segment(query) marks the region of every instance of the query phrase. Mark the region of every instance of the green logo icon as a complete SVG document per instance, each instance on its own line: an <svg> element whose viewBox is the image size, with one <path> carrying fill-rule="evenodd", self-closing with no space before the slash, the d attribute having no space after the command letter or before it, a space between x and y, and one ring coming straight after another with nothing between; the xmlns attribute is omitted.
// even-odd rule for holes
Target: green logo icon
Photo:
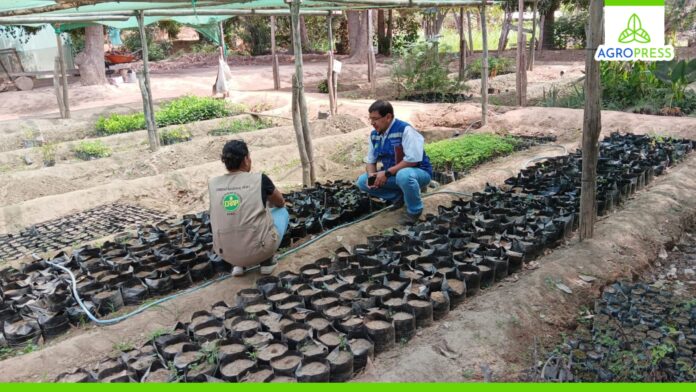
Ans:
<svg viewBox="0 0 696 392"><path fill-rule="evenodd" d="M238 209L241 203L241 200L240 196L235 193L229 193L223 198L222 203L223 208L227 211L232 212Z"/></svg>
<svg viewBox="0 0 696 392"><path fill-rule="evenodd" d="M642 27L642 23L639 17L635 13L631 15L628 21L626 29L623 30L618 39L620 43L628 44L635 42L645 44L650 43L651 41L649 33L644 29Z"/></svg>

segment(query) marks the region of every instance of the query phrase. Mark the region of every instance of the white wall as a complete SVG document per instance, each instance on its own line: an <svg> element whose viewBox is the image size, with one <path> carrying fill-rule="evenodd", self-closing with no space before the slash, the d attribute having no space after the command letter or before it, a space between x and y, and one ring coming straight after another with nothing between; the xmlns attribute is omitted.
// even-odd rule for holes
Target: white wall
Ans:
<svg viewBox="0 0 696 392"><path fill-rule="evenodd" d="M54 31L50 26L46 25L42 30L31 36L26 43L19 39L15 39L5 32L0 32L0 49L12 48L16 49L20 58L25 71L53 71L54 65L54 59L57 55L57 45ZM70 47L65 41L66 34L62 34L63 37L65 57L68 68L73 68L73 62ZM6 56L2 56L5 65L8 65Z"/></svg>

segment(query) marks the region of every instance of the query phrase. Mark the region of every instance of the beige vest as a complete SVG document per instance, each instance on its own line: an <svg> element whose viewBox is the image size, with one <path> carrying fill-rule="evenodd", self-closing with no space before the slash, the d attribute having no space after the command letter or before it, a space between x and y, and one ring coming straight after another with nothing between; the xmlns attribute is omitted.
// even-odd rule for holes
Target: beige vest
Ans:
<svg viewBox="0 0 696 392"><path fill-rule="evenodd" d="M261 174L257 173L236 172L213 178L209 182L210 208L210 219L213 235L213 249L224 260L235 266L248 267L259 263L273 256L280 241L270 211L262 204L261 193L262 185Z"/></svg>

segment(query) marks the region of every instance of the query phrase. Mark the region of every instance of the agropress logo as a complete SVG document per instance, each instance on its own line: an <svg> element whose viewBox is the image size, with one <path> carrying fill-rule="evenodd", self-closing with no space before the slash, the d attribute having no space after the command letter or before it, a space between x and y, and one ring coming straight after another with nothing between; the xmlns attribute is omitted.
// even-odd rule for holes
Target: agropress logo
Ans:
<svg viewBox="0 0 696 392"><path fill-rule="evenodd" d="M664 28L664 0L605 0L604 17L605 41L595 52L595 60L610 61L668 61L674 58L674 48L670 45L665 45Z"/></svg>

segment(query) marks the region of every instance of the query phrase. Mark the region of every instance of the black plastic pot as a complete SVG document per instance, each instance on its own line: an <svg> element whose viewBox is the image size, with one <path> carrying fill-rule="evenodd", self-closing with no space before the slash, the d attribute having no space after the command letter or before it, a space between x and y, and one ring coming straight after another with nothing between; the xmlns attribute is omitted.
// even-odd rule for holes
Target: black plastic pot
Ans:
<svg viewBox="0 0 696 392"><path fill-rule="evenodd" d="M378 354L389 349L395 345L395 331L393 323L389 318L376 313L372 313L365 316L364 324L366 333L374 343L375 354Z"/></svg>
<svg viewBox="0 0 696 392"><path fill-rule="evenodd" d="M288 351L288 352L271 360L270 365L273 371L276 376L281 376L294 377L296 369L301 365L302 359L302 354L296 351Z"/></svg>
<svg viewBox="0 0 696 392"><path fill-rule="evenodd" d="M353 364L354 372L357 373L361 371L366 367L368 360L373 360L375 355L374 344L366 333L365 335L355 337L349 340L349 345L350 349L353 354Z"/></svg>
<svg viewBox="0 0 696 392"><path fill-rule="evenodd" d="M308 362L303 362L301 366L296 370L295 375L298 382L310 382L314 383L319 382L330 382L330 364L325 360L313 360Z"/></svg>
<svg viewBox="0 0 696 392"><path fill-rule="evenodd" d="M227 356L219 361L219 373L222 379L229 382L238 382L249 372L256 368L257 364L247 353L236 354Z"/></svg>
<svg viewBox="0 0 696 392"><path fill-rule="evenodd" d="M326 358L330 366L330 382L347 382L353 377L353 365L354 361L353 354L348 347L341 348L337 347Z"/></svg>
<svg viewBox="0 0 696 392"><path fill-rule="evenodd" d="M312 334L311 329L308 325L299 323L293 323L284 327L282 332L283 340L288 343L288 347L292 350L297 350L299 345L306 340L311 339Z"/></svg>
<svg viewBox="0 0 696 392"><path fill-rule="evenodd" d="M432 324L433 320L433 306L432 302L426 299L421 298L414 295L408 295L406 306L412 310L416 318L416 324L418 328L423 328L428 326Z"/></svg>
<svg viewBox="0 0 696 392"><path fill-rule="evenodd" d="M450 307L450 299L447 291L435 291L430 294L430 299L433 306L433 319L438 320L443 318L449 313Z"/></svg>

